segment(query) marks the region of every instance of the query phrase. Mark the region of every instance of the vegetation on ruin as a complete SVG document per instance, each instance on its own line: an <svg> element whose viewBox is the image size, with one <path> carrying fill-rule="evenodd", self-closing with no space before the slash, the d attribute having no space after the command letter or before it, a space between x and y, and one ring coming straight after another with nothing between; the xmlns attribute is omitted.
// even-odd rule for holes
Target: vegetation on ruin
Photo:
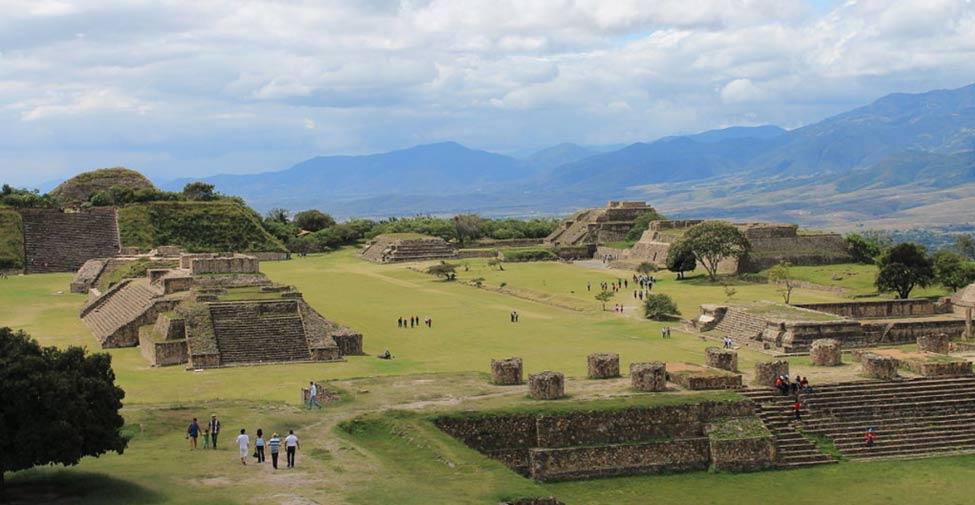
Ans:
<svg viewBox="0 0 975 505"><path fill-rule="evenodd" d="M131 278L144 278L150 269L168 269L178 267L178 260L150 260L146 258L141 258L121 266L109 272L105 272L99 278L97 288L103 292L110 288L113 285L124 279Z"/></svg>
<svg viewBox="0 0 975 505"><path fill-rule="evenodd" d="M23 268L24 264L23 225L21 217L16 211L0 207L0 269L16 269Z"/></svg>
<svg viewBox="0 0 975 505"><path fill-rule="evenodd" d="M142 190L156 190L155 186L139 172L121 167L99 169L81 173L65 181L51 191L51 195L57 197L66 202L78 203L89 202L91 198L100 192L107 192L114 187L131 191Z"/></svg>
<svg viewBox="0 0 975 505"><path fill-rule="evenodd" d="M267 232L262 225L260 217L253 210L233 200L219 200L208 202L157 202L130 205L119 209L119 226L123 246L131 246L146 250L162 245L179 245L191 252L250 251L286 251L284 244Z"/></svg>
<svg viewBox="0 0 975 505"><path fill-rule="evenodd" d="M709 425L707 433L710 438L728 440L771 436L771 434L762 421L756 417L738 417L712 421Z"/></svg>
<svg viewBox="0 0 975 505"><path fill-rule="evenodd" d="M538 246L538 247L502 248L499 251L503 258L504 262L519 262L542 261L555 261L560 258L552 248Z"/></svg>
<svg viewBox="0 0 975 505"><path fill-rule="evenodd" d="M717 270L719 262L727 258L739 258L746 254L750 248L748 240L738 228L728 223L717 221L706 221L690 228L680 241L685 243L678 247L685 247L692 252L708 273L710 280L715 281L717 277Z"/></svg>
<svg viewBox="0 0 975 505"><path fill-rule="evenodd" d="M633 226L627 235L625 240L631 242L635 242L639 240L644 232L648 230L650 221L654 221L667 220L667 218L655 210L652 210L638 216L634 219Z"/></svg>

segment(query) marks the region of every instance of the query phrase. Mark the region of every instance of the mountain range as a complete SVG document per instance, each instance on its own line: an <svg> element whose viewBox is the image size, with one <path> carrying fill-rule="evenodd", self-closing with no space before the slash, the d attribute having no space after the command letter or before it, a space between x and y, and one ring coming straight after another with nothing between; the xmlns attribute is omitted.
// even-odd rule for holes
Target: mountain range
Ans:
<svg viewBox="0 0 975 505"><path fill-rule="evenodd" d="M519 158L467 148L451 141L373 155L315 157L281 171L247 175L222 175L203 179L224 193L239 195L261 211L277 206L292 209L319 208L340 217L380 217L421 213L444 214L474 212L495 216L558 215L613 199L643 199L673 217L718 217L740 220L775 220L833 229L973 224L975 204L975 84L957 89L885 96L868 105L790 131L775 126L735 127L629 145L611 151L564 143ZM187 179L162 184L169 189L179 189Z"/></svg>

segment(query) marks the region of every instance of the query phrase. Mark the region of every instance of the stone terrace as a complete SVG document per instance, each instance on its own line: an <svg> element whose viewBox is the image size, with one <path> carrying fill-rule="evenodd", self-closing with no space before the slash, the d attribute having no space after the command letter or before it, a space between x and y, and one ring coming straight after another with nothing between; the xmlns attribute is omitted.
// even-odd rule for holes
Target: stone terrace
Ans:
<svg viewBox="0 0 975 505"><path fill-rule="evenodd" d="M948 454L975 452L975 377L957 377L953 378L922 378L897 381L871 381L816 385L812 394L802 395L804 415L801 425L806 432L825 437L833 442L841 454L852 459L913 458ZM788 417L791 410L791 400L781 396L774 390L760 390L747 394L765 409L779 417ZM867 428L875 428L876 440L874 447L865 447L864 436Z"/></svg>
<svg viewBox="0 0 975 505"><path fill-rule="evenodd" d="M78 212L63 212L52 209L23 209L19 211L22 215L24 228L25 273L75 272L89 259L111 257L117 255L120 249L120 238L115 208L94 208Z"/></svg>
<svg viewBox="0 0 975 505"><path fill-rule="evenodd" d="M377 263L410 262L444 259L451 259L457 257L457 250L441 238L407 234L389 234L378 236L365 248L360 253L363 258Z"/></svg>
<svg viewBox="0 0 975 505"><path fill-rule="evenodd" d="M240 303L210 303L209 308L222 364L298 361L310 360L311 358L297 302L292 300Z"/></svg>
<svg viewBox="0 0 975 505"><path fill-rule="evenodd" d="M164 297L161 290L149 284L148 279L127 279L118 283L99 297L94 299L81 310L82 319L92 332L103 348L134 346L138 344L140 326L153 323L157 315L173 309L179 302L179 297Z"/></svg>

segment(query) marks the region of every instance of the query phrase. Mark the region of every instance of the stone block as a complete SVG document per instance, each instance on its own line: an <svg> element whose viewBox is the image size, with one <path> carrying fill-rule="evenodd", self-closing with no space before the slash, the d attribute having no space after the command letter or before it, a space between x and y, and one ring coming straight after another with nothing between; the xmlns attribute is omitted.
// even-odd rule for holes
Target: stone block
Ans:
<svg viewBox="0 0 975 505"><path fill-rule="evenodd" d="M615 378L620 376L619 357L618 353L593 353L588 355L588 377L591 379L598 379Z"/></svg>
<svg viewBox="0 0 975 505"><path fill-rule="evenodd" d="M813 366L837 366L841 364L841 357L842 353L840 341L833 339L819 339L814 340L810 348L810 357Z"/></svg>
<svg viewBox="0 0 975 505"><path fill-rule="evenodd" d="M765 362L759 362L755 364L755 374L753 384L762 387L774 387L775 379L780 376L789 374L789 362L782 360Z"/></svg>
<svg viewBox="0 0 975 505"><path fill-rule="evenodd" d="M523 383L523 363L521 358L513 357L499 359L492 359L491 364L492 383L499 385L518 385Z"/></svg>
<svg viewBox="0 0 975 505"><path fill-rule="evenodd" d="M706 365L710 367L736 372L738 368L738 357L736 351L714 347L709 347L705 349L706 361Z"/></svg>
<svg viewBox="0 0 975 505"><path fill-rule="evenodd" d="M941 354L947 354L949 351L950 343L950 339L948 335L943 333L937 334L918 336L916 340L919 351L936 353Z"/></svg>
<svg viewBox="0 0 975 505"><path fill-rule="evenodd" d="M862 374L867 377L881 379L891 379L897 377L898 360L892 357L871 353L861 353Z"/></svg>
<svg viewBox="0 0 975 505"><path fill-rule="evenodd" d="M537 374L531 374L529 377L529 394L533 399L548 400L558 399L564 397L564 375L560 372L544 371Z"/></svg>
<svg viewBox="0 0 975 505"><path fill-rule="evenodd" d="M666 364L662 362L646 362L642 363L631 363L630 370L632 385L636 390L647 391L657 392L666 390Z"/></svg>

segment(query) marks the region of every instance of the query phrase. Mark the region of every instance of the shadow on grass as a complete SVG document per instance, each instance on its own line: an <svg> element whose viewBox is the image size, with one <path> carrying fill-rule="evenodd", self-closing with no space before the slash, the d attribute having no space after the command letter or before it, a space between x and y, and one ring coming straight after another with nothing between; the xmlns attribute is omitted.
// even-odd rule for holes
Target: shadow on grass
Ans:
<svg viewBox="0 0 975 505"><path fill-rule="evenodd" d="M65 504L76 505L136 505L164 503L167 497L155 491L147 489L138 484L103 474L61 469L52 469L43 468L27 470L6 475L6 492L0 495L0 503L7 505Z"/></svg>

